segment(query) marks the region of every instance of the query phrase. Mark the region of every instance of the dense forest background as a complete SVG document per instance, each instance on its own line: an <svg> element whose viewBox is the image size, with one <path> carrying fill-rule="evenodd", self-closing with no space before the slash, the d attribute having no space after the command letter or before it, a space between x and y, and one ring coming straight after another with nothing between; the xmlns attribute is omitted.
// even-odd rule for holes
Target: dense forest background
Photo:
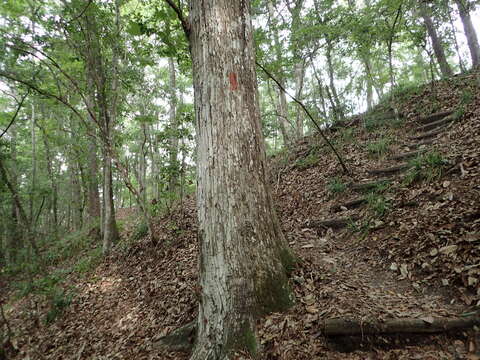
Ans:
<svg viewBox="0 0 480 360"><path fill-rule="evenodd" d="M79 0L5 0L0 5L0 234L0 275L10 279L17 277L17 289L24 293L39 292L55 303L51 318L70 298L57 284L58 278L48 275L52 267L88 249L88 255L75 265L75 271L87 271L116 247L127 246L119 234L126 229L122 216L136 208L141 219L131 233L131 239L148 235L152 245L160 243L155 231L155 218L178 209L196 189L196 130L191 57L182 16L188 12L187 1L137 0L89 1ZM436 93L435 82L462 73L468 73L480 65L480 49L476 32L479 22L478 0L365 0L361 1L307 0L256 0L251 2L262 127L267 155L272 156L291 150L307 136L336 125L350 123L356 114L364 114L379 105L391 109L397 121L402 114L399 104L402 94L430 82L432 95ZM464 97L473 97L472 92L465 92ZM368 129L368 119L361 124ZM230 78L231 86L238 80ZM38 274L46 275L38 281Z"/></svg>
<svg viewBox="0 0 480 360"><path fill-rule="evenodd" d="M193 191L195 179L193 92L187 44L175 12L163 1L117 1L112 2L76 1L6 1L1 4L1 145L2 195L0 209L2 215L0 259L9 266L38 257L44 246L55 244L64 234L90 226L97 237L103 236L105 253L118 238L115 209L138 206L148 226L154 213L168 210L176 200ZM253 5L257 59L291 95L304 103L317 121L327 125L368 109L388 97L393 102L396 91L463 71L478 63L478 41L474 34L475 2L466 0L425 2L397 0L367 1L254 1ZM268 153L273 154L316 129L303 110L259 69L258 73L263 129Z"/></svg>

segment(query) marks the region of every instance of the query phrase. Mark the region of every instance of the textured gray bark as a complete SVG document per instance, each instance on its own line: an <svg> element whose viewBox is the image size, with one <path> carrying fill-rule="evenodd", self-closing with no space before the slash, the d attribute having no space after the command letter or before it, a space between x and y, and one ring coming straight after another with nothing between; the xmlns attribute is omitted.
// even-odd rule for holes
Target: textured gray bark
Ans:
<svg viewBox="0 0 480 360"><path fill-rule="evenodd" d="M472 61L472 66L477 68L480 64L480 48L476 32L471 19L468 4L468 0L455 0L461 18L464 31L466 37L470 52Z"/></svg>
<svg viewBox="0 0 480 360"><path fill-rule="evenodd" d="M190 35L197 128L197 179L198 183L197 198L200 251L200 280L201 294L198 321L198 336L191 360L227 359L234 349L242 348L252 352L256 351L255 326L257 316L272 311L281 311L292 303L284 265L291 257L274 211L266 176L266 161L263 138L261 133L258 94L256 82L252 29L249 12L249 2L242 0L191 1L190 16L191 31Z"/></svg>
<svg viewBox="0 0 480 360"><path fill-rule="evenodd" d="M447 61L444 50L441 40L438 35L430 15L429 10L425 4L421 3L421 5L419 8L420 14L424 20L427 31L431 40L435 56L441 70L442 75L445 77L449 77L453 75L452 71Z"/></svg>

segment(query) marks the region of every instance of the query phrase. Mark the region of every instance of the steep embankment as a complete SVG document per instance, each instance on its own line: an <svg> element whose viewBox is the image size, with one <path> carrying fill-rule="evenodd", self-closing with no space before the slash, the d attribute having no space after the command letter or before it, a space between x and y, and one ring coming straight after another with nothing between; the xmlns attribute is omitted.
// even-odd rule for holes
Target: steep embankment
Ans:
<svg viewBox="0 0 480 360"><path fill-rule="evenodd" d="M286 313L270 315L258 323L264 359L366 359L430 359L479 358L472 354L479 349L473 332L456 331L447 335L368 336L368 332L379 329L399 331L432 327L437 318L452 319L471 310L479 302L480 254L480 155L480 92L472 74L397 96L403 118L395 121L387 109L379 107L374 114L354 119L349 126L340 127L329 133L345 159L352 174L342 174L332 155L318 137L307 138L288 154L279 155L272 160L271 179L275 202L288 240L301 261L291 277L297 304ZM194 319L197 307L196 260L197 249L194 200L188 199L179 209L158 221L158 236L163 244L156 248L145 238L116 253L86 277L73 277L70 282L77 295L60 319L48 326L38 324L34 315L19 309L33 308L31 299L26 299L7 312L16 331L22 331L13 344L21 350L17 358L46 359L187 359L188 353L162 351L154 344L162 336ZM353 330L358 332L357 337L324 337L325 332Z"/></svg>

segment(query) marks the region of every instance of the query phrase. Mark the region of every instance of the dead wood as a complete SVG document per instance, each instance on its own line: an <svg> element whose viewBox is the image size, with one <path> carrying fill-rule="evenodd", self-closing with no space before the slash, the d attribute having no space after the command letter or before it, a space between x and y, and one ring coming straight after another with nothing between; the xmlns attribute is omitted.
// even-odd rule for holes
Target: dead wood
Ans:
<svg viewBox="0 0 480 360"><path fill-rule="evenodd" d="M328 319L323 322L320 329L323 335L328 336L344 336L365 335L388 334L417 333L435 333L446 332L456 330L460 330L480 325L480 316L472 316L474 317L454 318L435 318L431 317L421 318L410 318L386 320L387 321L365 321L338 319Z"/></svg>
<svg viewBox="0 0 480 360"><path fill-rule="evenodd" d="M372 175L389 175L401 172L411 167L407 164L402 164L397 166L386 168L375 169L369 170L367 172Z"/></svg>
<svg viewBox="0 0 480 360"><path fill-rule="evenodd" d="M430 145L434 143L435 141L435 139L426 139L426 140L415 143L413 143L405 145L406 147L411 148L420 148L421 146Z"/></svg>
<svg viewBox="0 0 480 360"><path fill-rule="evenodd" d="M339 229L345 227L350 223L359 219L356 215L351 217L337 218L321 220L310 220L306 222L305 226L309 228L326 228Z"/></svg>
<svg viewBox="0 0 480 360"><path fill-rule="evenodd" d="M357 208L358 207L365 203L366 203L367 200L364 198L359 198L344 203L335 205L331 207L331 211L334 212L338 212L342 210L342 208L351 209Z"/></svg>
<svg viewBox="0 0 480 360"><path fill-rule="evenodd" d="M375 320L365 321L346 319L325 319L320 325L320 331L322 335L327 337L350 336L378 335L382 334L387 335L410 334L429 334L440 333L463 330L476 326L480 326L480 317L477 315L468 317L444 318L435 317L391 319L384 321ZM175 330L171 333L161 338L153 344L153 348L160 350L183 351L189 351L193 347L196 330L196 320L193 321Z"/></svg>
<svg viewBox="0 0 480 360"><path fill-rule="evenodd" d="M420 132L424 132L432 130L449 123L455 120L455 118L454 113L450 115L441 119L416 128L415 131Z"/></svg>
<svg viewBox="0 0 480 360"><path fill-rule="evenodd" d="M443 112L439 112L426 116L427 117L422 117L417 119L417 122L424 124L426 124L431 123L450 115L454 112L452 111L441 111Z"/></svg>
<svg viewBox="0 0 480 360"><path fill-rule="evenodd" d="M349 184L349 188L355 191L361 191L370 190L375 188L380 185L387 183L390 179L381 179L372 181L355 183L351 183Z"/></svg>
<svg viewBox="0 0 480 360"><path fill-rule="evenodd" d="M416 151L412 151L394 155L388 158L388 160L402 160L412 158L422 153L422 150L414 150Z"/></svg>
<svg viewBox="0 0 480 360"><path fill-rule="evenodd" d="M421 134L417 136L411 137L408 139L413 140L421 140L433 137L445 131L446 127L446 125L431 131Z"/></svg>

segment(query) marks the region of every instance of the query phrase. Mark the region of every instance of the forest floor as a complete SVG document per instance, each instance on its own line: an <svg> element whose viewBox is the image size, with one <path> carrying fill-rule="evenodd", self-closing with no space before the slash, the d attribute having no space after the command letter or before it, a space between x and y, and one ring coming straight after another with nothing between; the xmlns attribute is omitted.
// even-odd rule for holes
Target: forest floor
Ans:
<svg viewBox="0 0 480 360"><path fill-rule="evenodd" d="M323 335L324 326L331 319L346 319L364 323L394 319L420 319L428 323L437 318L453 318L470 315L480 307L480 93L477 74L468 74L396 94L402 119L392 119L387 109L378 106L374 114L355 117L346 125L327 131L351 170L351 175L343 174L334 157L317 136L307 137L287 153L278 154L271 159L271 181L274 198L284 232L299 261L290 278L297 302L288 312L270 314L259 321L258 330L262 359L480 359L480 338L474 329L437 334L368 335L327 337ZM198 304L196 220L194 199L188 198L169 215L157 219L157 229L161 244L154 248L147 237L118 247L113 254L89 273L70 273L65 287L74 291L75 296L57 320L47 325L42 320L47 307L31 296L18 300L7 308L6 315L16 335L11 343L19 350L16 359L188 359L188 352L168 352L157 345L160 338L195 318ZM124 228L123 238L131 238L135 228L131 225ZM129 210L121 210L119 217L132 218ZM445 111L454 111L431 118L426 116Z"/></svg>

